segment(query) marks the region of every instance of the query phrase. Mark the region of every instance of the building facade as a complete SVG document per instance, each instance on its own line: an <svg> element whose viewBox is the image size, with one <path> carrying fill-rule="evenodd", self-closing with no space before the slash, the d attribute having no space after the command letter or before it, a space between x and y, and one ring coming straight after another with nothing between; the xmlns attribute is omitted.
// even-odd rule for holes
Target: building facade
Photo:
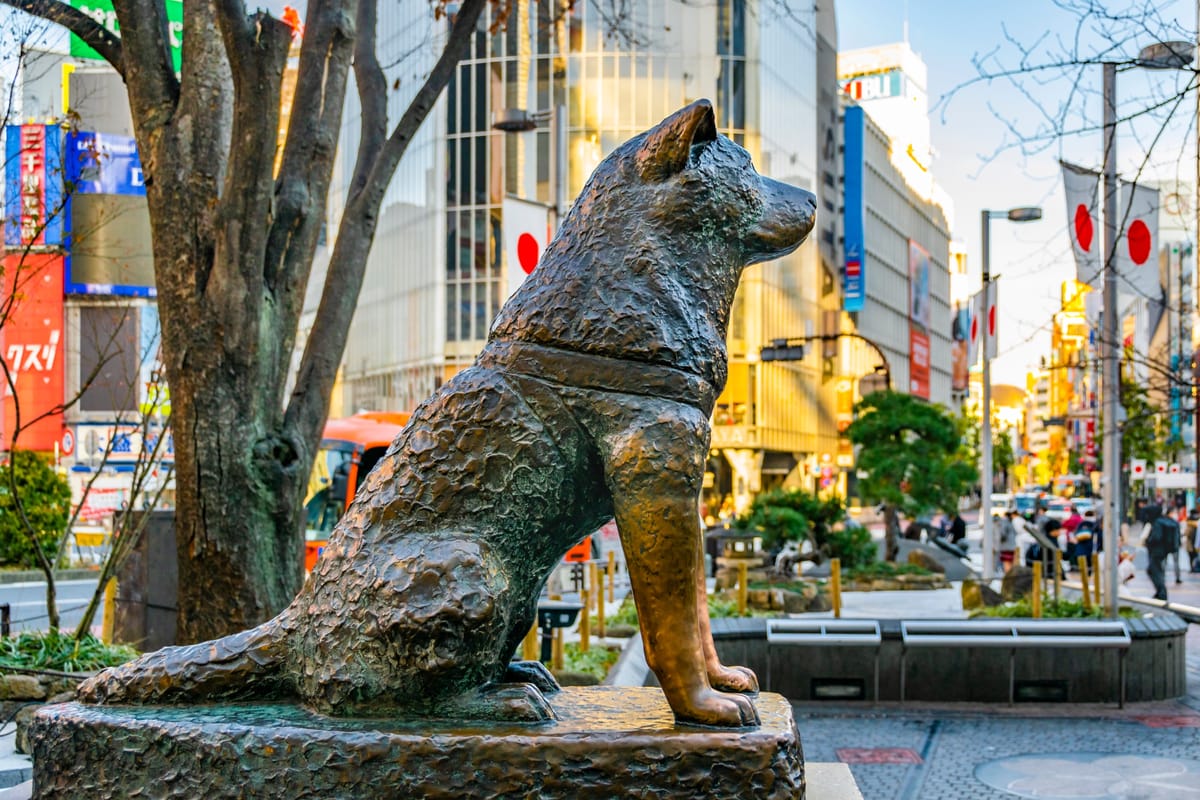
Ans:
<svg viewBox="0 0 1200 800"><path fill-rule="evenodd" d="M773 340L855 330L884 344L896 388L909 390L913 296L927 329L922 397L950 403L948 236L944 214L911 187L893 164L894 145L876 124L868 124L869 252L874 267L869 310L853 316L841 312L842 249L843 103L837 81L837 29L832 5L790 4L786 9L753 0L722 0L706 5L636 3L619 22L605 16L592 4L577 4L564 13L550 0L516 2L507 23L494 31L486 19L443 97L408 149L385 200L333 407L344 414L363 409L409 410L474 360L501 305L534 263L515 265L514 240L527 233L543 244L563 198L568 206L603 156L694 99L712 98L720 131L748 149L761 173L816 192L819 222L808 242L786 258L745 270L728 329L729 380L714 413L705 499L710 509L744 507L756 492L778 485L844 491L853 456L841 433L859 390L857 379L877 366L849 340L831 348L811 347L803 361L763 363L758 351ZM403 53L402 67L393 68L392 118L399 114L433 58L444 31L424 10L380 9L380 39L384 63ZM361 118L353 98L349 99L330 206L330 230L334 230L346 195ZM520 112L537 123L524 133L496 130L493 122ZM914 256L924 253L918 294L910 290ZM312 287L323 284L320 263Z"/></svg>

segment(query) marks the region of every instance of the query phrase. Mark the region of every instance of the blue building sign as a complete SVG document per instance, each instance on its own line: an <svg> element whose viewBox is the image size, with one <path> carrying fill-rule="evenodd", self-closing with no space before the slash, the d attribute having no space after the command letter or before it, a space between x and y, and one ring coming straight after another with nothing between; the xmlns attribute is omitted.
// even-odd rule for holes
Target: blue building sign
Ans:
<svg viewBox="0 0 1200 800"><path fill-rule="evenodd" d="M67 178L76 193L145 196L146 192L141 164L135 140L131 137L89 132L68 133L66 139L67 161Z"/></svg>
<svg viewBox="0 0 1200 800"><path fill-rule="evenodd" d="M863 109L859 106L849 106L844 113L844 227L843 310L850 312L862 311L865 300L865 239L864 156L865 118Z"/></svg>

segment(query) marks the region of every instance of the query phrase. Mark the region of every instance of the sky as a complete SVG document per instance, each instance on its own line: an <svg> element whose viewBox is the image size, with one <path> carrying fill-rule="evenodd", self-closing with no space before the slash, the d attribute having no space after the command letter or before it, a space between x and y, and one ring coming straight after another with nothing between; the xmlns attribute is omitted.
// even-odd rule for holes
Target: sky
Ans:
<svg viewBox="0 0 1200 800"><path fill-rule="evenodd" d="M991 273L999 278L998 358L992 362L992 382L1024 386L1024 373L1044 355L1049 359L1051 315L1059 308L1060 284L1074 276L1059 158L1098 169L1102 164L1101 67L1094 63L975 83L981 63L990 73L1027 64L1061 64L1065 54L1075 52L1119 60L1135 57L1139 49L1157 38L1195 40L1195 2L1051 0L836 0L839 49L848 50L902 41L905 37L927 64L935 178L953 197L955 215L953 236L965 243L974 292L980 284L980 212L1038 204L1045 212L1042 221L1016 224L1003 220L991 222ZM1195 76L1190 72L1129 69L1117 77L1118 169L1123 176L1139 173L1162 180L1178 177L1195 184L1196 99L1192 92L1178 104L1171 99ZM1135 20L1103 20L1080 12L1098 4L1115 17L1132 10Z"/></svg>

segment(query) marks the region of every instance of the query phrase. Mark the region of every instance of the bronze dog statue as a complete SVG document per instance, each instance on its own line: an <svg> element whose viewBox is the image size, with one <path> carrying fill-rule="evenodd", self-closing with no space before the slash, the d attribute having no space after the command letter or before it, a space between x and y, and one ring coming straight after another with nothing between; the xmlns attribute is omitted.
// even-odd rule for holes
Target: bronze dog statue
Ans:
<svg viewBox="0 0 1200 800"><path fill-rule="evenodd" d="M376 716L391 712L469 718L541 720L553 715L541 692L558 688L541 664L509 662L534 620L539 591L566 551L612 516L618 523L648 659L678 720L723 726L757 724L754 673L718 663L709 628L697 503L708 451L710 413L727 376L726 326L743 267L787 254L801 243L813 226L815 200L810 192L758 176L745 149L717 134L711 104L699 100L618 148L596 169L534 272L503 308L477 361L419 407L335 530L316 568L290 607L257 628L208 643L164 649L100 674L80 686L80 700L99 703L172 703L215 700L297 698L322 712Z"/></svg>

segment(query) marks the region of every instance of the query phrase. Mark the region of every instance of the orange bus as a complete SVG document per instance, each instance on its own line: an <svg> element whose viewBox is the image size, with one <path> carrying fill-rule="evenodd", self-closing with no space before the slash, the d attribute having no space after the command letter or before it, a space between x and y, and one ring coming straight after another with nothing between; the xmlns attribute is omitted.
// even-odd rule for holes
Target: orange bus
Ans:
<svg viewBox="0 0 1200 800"><path fill-rule="evenodd" d="M364 478L382 457L410 417L408 412L363 412L353 416L327 421L311 474L305 501L306 519L306 538L305 569L311 571L334 526L348 508Z"/></svg>

